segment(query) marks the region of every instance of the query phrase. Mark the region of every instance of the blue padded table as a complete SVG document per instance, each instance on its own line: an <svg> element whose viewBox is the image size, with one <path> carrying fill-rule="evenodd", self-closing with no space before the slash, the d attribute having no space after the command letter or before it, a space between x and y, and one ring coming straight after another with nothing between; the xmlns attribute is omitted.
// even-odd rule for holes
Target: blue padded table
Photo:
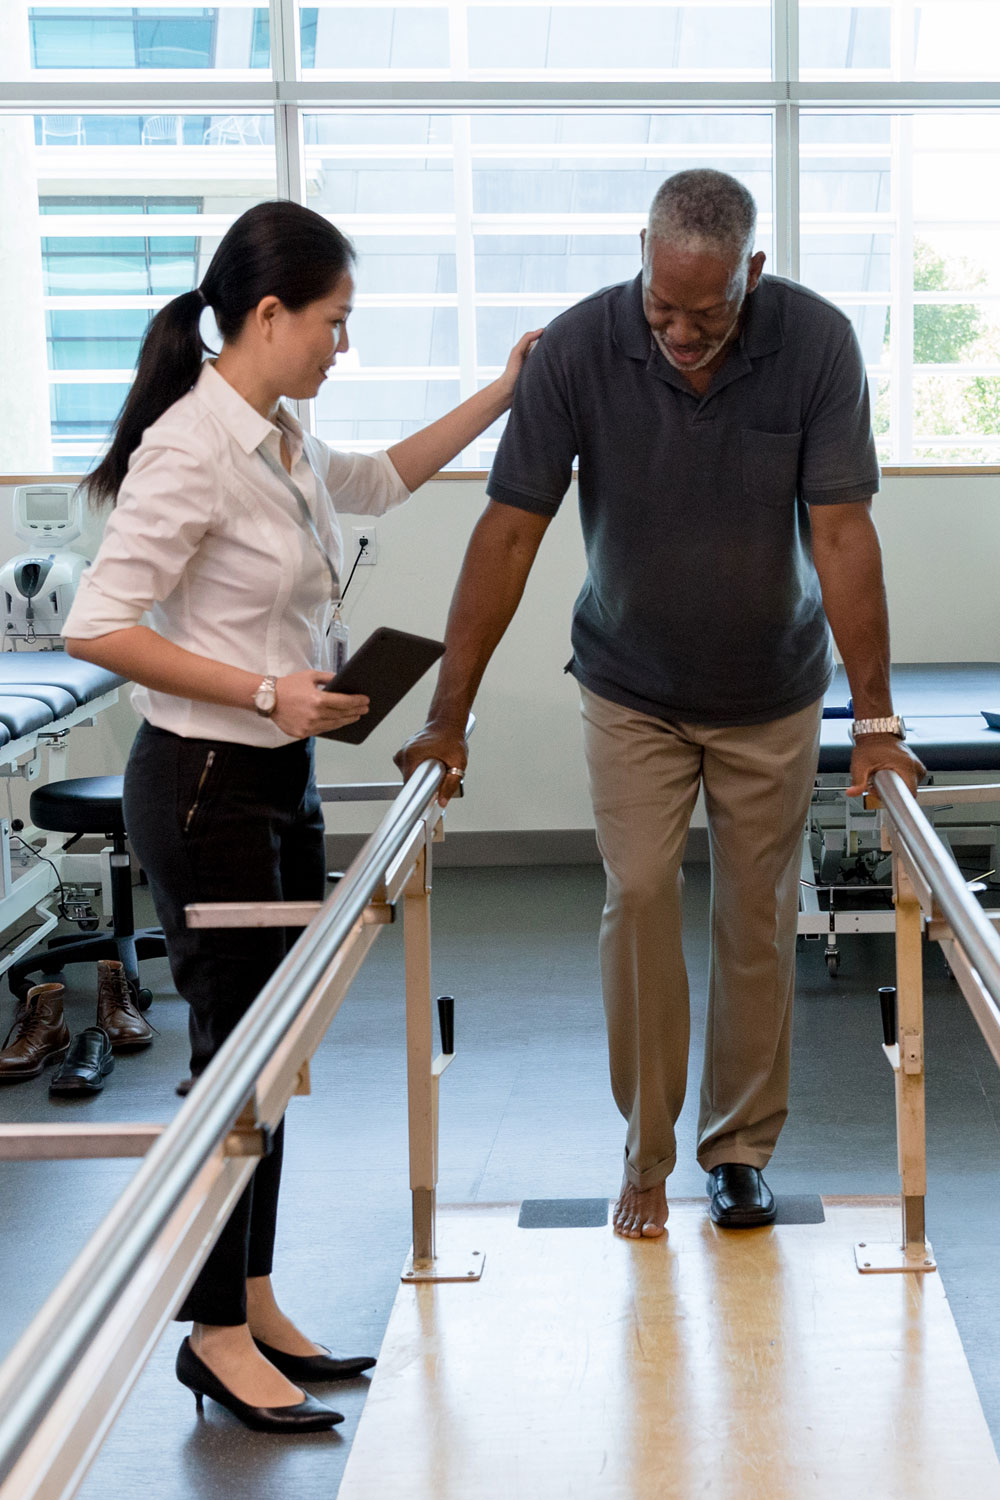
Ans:
<svg viewBox="0 0 1000 1500"><path fill-rule="evenodd" d="M0 748L6 751L5 759L19 752L18 741L24 741L23 751L31 750L36 742L31 738L51 727L54 733L89 716L86 710L117 690L126 681L116 674L87 662L72 658L60 651L0 652Z"/></svg>
<svg viewBox="0 0 1000 1500"><path fill-rule="evenodd" d="M1000 731L988 728L981 711L1000 712L1000 663L910 663L894 665L891 674L894 706L907 725L907 742L931 772L975 772L1000 771ZM820 774L848 773L850 769L851 745L849 734L849 691L843 667L838 667L836 677L824 701L824 714L831 711L844 717L824 717L818 770Z"/></svg>
<svg viewBox="0 0 1000 1500"><path fill-rule="evenodd" d="M72 729L93 722L98 715L115 703L125 678L60 651L0 652L0 774L34 780L40 771L52 784L64 781L69 776L68 757ZM10 831L4 821L0 835L0 930L10 930L32 908L44 920L7 952L0 952L0 974L20 960L57 925L57 913L41 906L61 879L82 884L81 865L90 861L96 869L85 872L104 885L100 856L65 852L65 835L49 833L41 841L34 829L24 833L19 846L23 852L29 840L38 858L12 862L10 854ZM74 861L72 876L68 873L70 861Z"/></svg>

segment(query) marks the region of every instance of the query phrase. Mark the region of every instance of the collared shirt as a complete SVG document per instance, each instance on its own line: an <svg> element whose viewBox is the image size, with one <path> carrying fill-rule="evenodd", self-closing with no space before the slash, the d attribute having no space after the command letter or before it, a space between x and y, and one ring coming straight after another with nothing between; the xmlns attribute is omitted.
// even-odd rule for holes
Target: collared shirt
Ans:
<svg viewBox="0 0 1000 1500"><path fill-rule="evenodd" d="M589 689L610 700L668 720L726 725L765 722L797 711L823 694L833 671L830 639L811 553L809 506L867 500L879 486L863 358L849 321L839 309L796 283L765 276L747 302L742 333L703 395L662 357L643 312L641 278L598 292L553 321L526 363L487 486L491 499L543 515L554 515L570 483L574 458L579 458L579 501L589 570L573 611L571 672Z"/></svg>
<svg viewBox="0 0 1000 1500"><path fill-rule="evenodd" d="M261 674L279 676L325 665L325 636L331 596L330 573L300 514L296 499L256 451L265 446L279 458L282 434L292 460L291 476L308 501L319 535L337 570L342 571L343 548L337 510L377 517L409 496L388 455L343 454L307 433L283 406L273 424L252 407L206 362L194 387L147 429L133 454L95 561L84 574L64 629L64 636L91 639L145 622L158 633L192 653ZM272 721L247 710L182 698L138 686L131 701L145 720L183 736L274 747L289 739Z"/></svg>

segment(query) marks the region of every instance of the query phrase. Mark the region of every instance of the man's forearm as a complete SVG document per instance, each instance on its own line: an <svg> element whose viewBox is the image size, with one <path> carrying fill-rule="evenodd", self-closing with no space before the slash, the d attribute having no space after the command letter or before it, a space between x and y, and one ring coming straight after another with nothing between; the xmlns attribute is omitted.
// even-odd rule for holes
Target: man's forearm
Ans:
<svg viewBox="0 0 1000 1500"><path fill-rule="evenodd" d="M892 713L888 616L880 548L875 527L866 511L844 532L828 540L814 537L814 557L822 588L824 608L848 676L856 719L883 717Z"/></svg>
<svg viewBox="0 0 1000 1500"><path fill-rule="evenodd" d="M473 532L451 604L446 631L446 650L429 713L429 722L463 729L483 674L520 601L529 572L549 519L491 504Z"/></svg>

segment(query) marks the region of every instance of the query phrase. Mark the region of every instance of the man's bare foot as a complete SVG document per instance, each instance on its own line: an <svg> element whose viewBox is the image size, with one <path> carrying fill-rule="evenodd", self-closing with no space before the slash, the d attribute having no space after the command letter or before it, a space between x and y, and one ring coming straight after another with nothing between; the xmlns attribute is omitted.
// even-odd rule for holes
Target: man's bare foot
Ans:
<svg viewBox="0 0 1000 1500"><path fill-rule="evenodd" d="M328 1351L308 1339L282 1311L275 1300L270 1277L264 1276L247 1279L247 1315L251 1334L271 1348L293 1356L307 1357Z"/></svg>
<svg viewBox="0 0 1000 1500"><path fill-rule="evenodd" d="M664 1235L668 1210L664 1181L646 1190L638 1190L625 1177L613 1215L613 1226L616 1233L629 1238L654 1238Z"/></svg>

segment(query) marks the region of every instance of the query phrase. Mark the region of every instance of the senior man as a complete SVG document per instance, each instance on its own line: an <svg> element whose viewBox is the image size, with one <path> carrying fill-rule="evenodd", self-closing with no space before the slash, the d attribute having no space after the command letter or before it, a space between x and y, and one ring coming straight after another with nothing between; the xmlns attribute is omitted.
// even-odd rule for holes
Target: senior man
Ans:
<svg viewBox="0 0 1000 1500"><path fill-rule="evenodd" d="M675 1126L685 1095L689 1034L688 985L681 948L681 855L699 788L704 790L712 867L711 955L697 1150L715 1223L733 1229L772 1222L776 1205L762 1175L787 1114L800 844L817 762L822 699L832 674L831 628L847 669L855 713L851 794L861 793L879 768L895 769L913 789L923 769L906 747L890 698L888 626L880 551L870 509L878 478L863 360L849 320L830 303L792 281L762 276L765 255L754 251L755 201L738 180L716 170L690 170L667 179L653 200L636 280L599 291L551 322L526 364L487 487L490 501L473 534L450 609L444 658L427 725L396 756L406 775L426 757L450 767L441 798L453 796L466 763L464 725L485 667L516 608L537 548L570 483L575 457L588 572L574 609L570 670L580 684L585 746L598 840L608 881L599 953L614 1097L627 1124L623 1183L613 1216L616 1231L631 1238L661 1236L667 1219L665 1181L676 1160Z"/></svg>

